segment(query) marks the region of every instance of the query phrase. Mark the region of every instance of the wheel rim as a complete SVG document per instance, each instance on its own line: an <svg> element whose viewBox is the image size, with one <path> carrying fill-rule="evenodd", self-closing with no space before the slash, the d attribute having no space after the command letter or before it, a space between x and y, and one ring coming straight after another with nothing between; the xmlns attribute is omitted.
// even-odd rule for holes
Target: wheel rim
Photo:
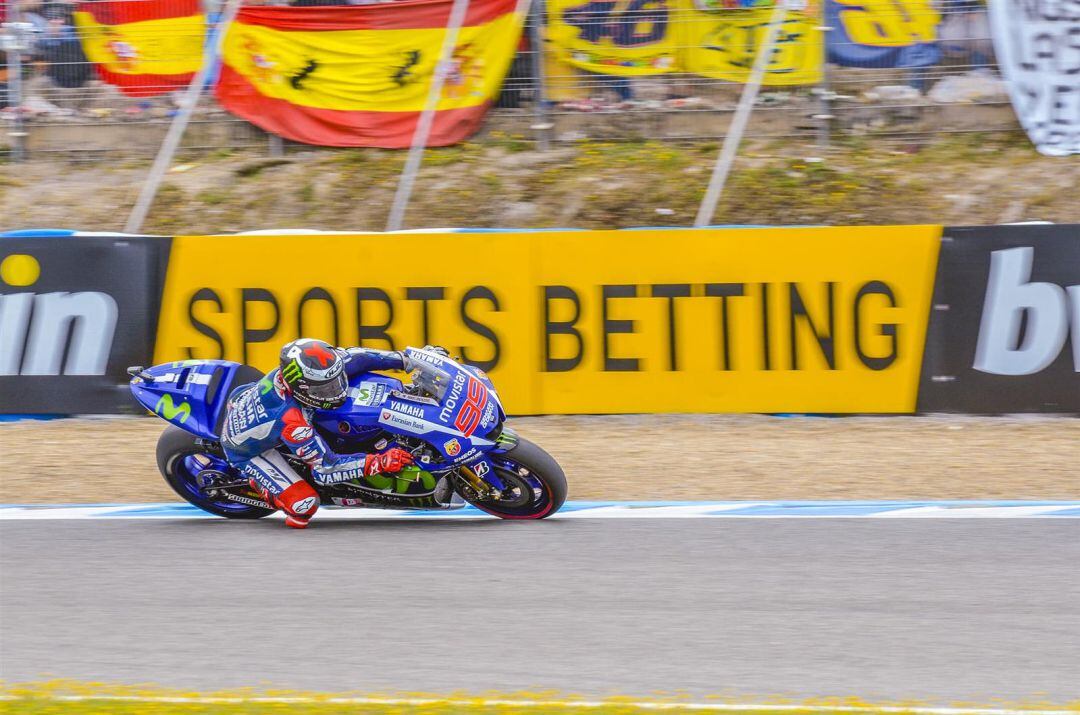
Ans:
<svg viewBox="0 0 1080 715"><path fill-rule="evenodd" d="M547 514L553 506L551 491L542 476L525 466L507 458L503 458L494 462L495 468L492 472L484 476L483 480L497 489L503 494L502 498L491 500L477 500L472 503L477 507L488 513L507 518L538 518Z"/></svg>
<svg viewBox="0 0 1080 715"><path fill-rule="evenodd" d="M168 464L167 468L188 496L190 501L200 506L211 506L216 509L232 513L242 513L258 508L226 499L214 500L206 496L204 492L198 486L195 474L185 466L185 457L199 455L205 453L194 451L190 451L176 454Z"/></svg>

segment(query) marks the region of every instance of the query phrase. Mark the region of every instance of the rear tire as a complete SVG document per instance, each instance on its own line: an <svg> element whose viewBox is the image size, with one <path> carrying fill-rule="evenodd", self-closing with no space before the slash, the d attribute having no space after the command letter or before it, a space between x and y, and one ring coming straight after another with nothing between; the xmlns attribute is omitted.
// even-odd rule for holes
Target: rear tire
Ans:
<svg viewBox="0 0 1080 715"><path fill-rule="evenodd" d="M202 494L194 480L194 475L189 473L184 464L184 457L205 452L197 443L195 436L178 427L169 425L159 438L156 453L158 468L165 480L177 495L189 503L208 513L232 519L257 519L272 514L274 510L230 502L214 502Z"/></svg>
<svg viewBox="0 0 1080 715"><path fill-rule="evenodd" d="M505 453L490 456L496 467L496 475L506 483L515 483L531 488L533 498L524 504L509 506L499 500L493 501L467 500L473 505L485 512L504 519L531 520L546 518L557 512L567 498L568 489L565 474L553 457L534 443L519 437L516 445ZM525 470L527 474L521 475L520 470Z"/></svg>

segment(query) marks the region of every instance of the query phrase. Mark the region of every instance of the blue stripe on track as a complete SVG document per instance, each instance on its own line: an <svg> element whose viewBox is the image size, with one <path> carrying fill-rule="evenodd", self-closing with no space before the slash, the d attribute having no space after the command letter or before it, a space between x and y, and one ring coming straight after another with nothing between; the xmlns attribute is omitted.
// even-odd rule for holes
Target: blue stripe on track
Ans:
<svg viewBox="0 0 1080 715"><path fill-rule="evenodd" d="M1080 501L771 501L639 501L629 502L595 501L568 502L555 517L568 519L593 518L940 518L1040 518L1047 517L1080 518ZM195 507L184 503L154 504L38 505L0 505L0 520L69 519L212 518ZM489 518L473 506L453 511L410 511L327 507L320 511L319 518L342 519L455 518Z"/></svg>

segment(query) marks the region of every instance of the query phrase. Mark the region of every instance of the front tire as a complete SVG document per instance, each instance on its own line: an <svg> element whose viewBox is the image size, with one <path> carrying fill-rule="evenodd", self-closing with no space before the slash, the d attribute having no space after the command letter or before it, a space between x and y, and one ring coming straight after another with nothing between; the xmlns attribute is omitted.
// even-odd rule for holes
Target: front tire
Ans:
<svg viewBox="0 0 1080 715"><path fill-rule="evenodd" d="M502 487L505 497L493 500L470 499L462 495L472 505L489 514L505 519L529 520L546 518L557 512L567 498L568 489L565 474L554 458L536 444L519 437L516 445L505 453L490 455L495 467L495 474L484 477L485 481Z"/></svg>
<svg viewBox="0 0 1080 715"><path fill-rule="evenodd" d="M169 425L159 438L156 453L158 467L165 480L177 495L186 501L202 510L215 515L235 519L257 519L272 514L273 510L232 502L227 500L215 501L206 496L198 486L194 476L184 464L184 457L207 452L198 444L195 436L178 427Z"/></svg>

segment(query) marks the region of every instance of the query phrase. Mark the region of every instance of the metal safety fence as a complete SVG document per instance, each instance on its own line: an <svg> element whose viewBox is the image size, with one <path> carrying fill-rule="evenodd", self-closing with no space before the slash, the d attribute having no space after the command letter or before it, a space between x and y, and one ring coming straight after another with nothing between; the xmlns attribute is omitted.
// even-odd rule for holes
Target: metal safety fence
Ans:
<svg viewBox="0 0 1080 715"><path fill-rule="evenodd" d="M543 144L587 138L695 139L724 137L768 22L767 0L536 0L528 8L525 30L485 125ZM904 141L949 132L1015 130L1017 126L995 59L983 0L820 0L788 15L772 55L747 133L748 137L796 137L823 142L844 135L875 135ZM216 31L221 0L6 0L3 5L3 52L0 56L0 153L13 157L61 152L150 154L157 149L172 117L182 108L184 90L200 63L202 49ZM182 146L193 149L281 146L259 129L227 112L214 98L215 72L211 72ZM293 5L366 4L372 0L294 0ZM284 2L246 2L250 5L288 5Z"/></svg>

